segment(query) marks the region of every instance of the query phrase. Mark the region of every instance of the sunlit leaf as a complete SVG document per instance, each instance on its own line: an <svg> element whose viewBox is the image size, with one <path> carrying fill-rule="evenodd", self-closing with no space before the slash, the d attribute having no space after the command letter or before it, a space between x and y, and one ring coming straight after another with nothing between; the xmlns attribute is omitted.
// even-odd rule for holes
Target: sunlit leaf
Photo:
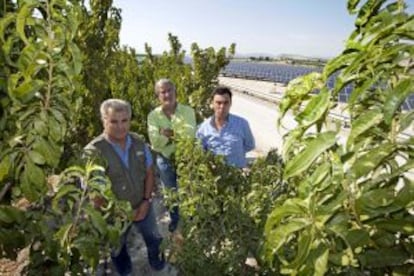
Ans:
<svg viewBox="0 0 414 276"><path fill-rule="evenodd" d="M414 80L412 79L406 79L402 81L393 89L394 90L388 92L388 95L385 102L384 109L384 118L386 123L390 124L392 119L395 112L409 95L414 94Z"/></svg>
<svg viewBox="0 0 414 276"><path fill-rule="evenodd" d="M297 175L304 171L311 166L314 161L324 152L335 144L336 140L336 132L326 132L320 134L310 142L308 144L305 149L296 155L293 159L288 161L285 168L284 175L284 180L289 178Z"/></svg>
<svg viewBox="0 0 414 276"><path fill-rule="evenodd" d="M378 124L382 121L383 117L382 111L378 109L374 109L363 113L357 119L352 122L351 129L351 133L349 134L347 143L348 147L353 144L354 140L360 135L374 126Z"/></svg>
<svg viewBox="0 0 414 276"><path fill-rule="evenodd" d="M382 161L386 157L394 151L395 149L394 145L390 144L383 144L369 151L357 159L349 170L353 174L354 178L358 178L367 174L376 168Z"/></svg>

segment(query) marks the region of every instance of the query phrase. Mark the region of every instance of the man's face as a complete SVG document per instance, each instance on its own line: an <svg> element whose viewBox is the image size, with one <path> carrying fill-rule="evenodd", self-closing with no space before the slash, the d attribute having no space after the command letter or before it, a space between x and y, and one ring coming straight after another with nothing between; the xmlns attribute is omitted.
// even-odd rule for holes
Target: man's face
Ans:
<svg viewBox="0 0 414 276"><path fill-rule="evenodd" d="M170 85L166 84L165 84L158 88L158 98L162 106L171 106L175 105L176 101L176 94L172 87Z"/></svg>
<svg viewBox="0 0 414 276"><path fill-rule="evenodd" d="M227 94L223 94L225 95L214 95L212 102L212 106L214 111L214 115L219 118L226 118L229 113L231 105L231 99L229 95Z"/></svg>
<svg viewBox="0 0 414 276"><path fill-rule="evenodd" d="M125 142L126 137L129 131L130 125L130 120L127 111L121 111L117 112L110 108L109 108L107 113L103 120L104 130L105 133L111 141L119 143Z"/></svg>

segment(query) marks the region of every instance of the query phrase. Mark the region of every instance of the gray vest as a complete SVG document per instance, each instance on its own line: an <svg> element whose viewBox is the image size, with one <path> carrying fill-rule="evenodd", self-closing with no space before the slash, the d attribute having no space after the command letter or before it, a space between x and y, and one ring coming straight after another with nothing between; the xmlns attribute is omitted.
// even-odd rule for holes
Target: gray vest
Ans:
<svg viewBox="0 0 414 276"><path fill-rule="evenodd" d="M112 183L112 190L119 199L129 201L134 209L138 207L144 196L144 192L146 171L144 145L144 144L136 133L129 133L132 141L129 151L129 169L124 165L121 159L113 148L111 144L105 139L103 134L97 137L88 144L85 148L86 151L91 150L97 153L105 159L105 163L106 172Z"/></svg>

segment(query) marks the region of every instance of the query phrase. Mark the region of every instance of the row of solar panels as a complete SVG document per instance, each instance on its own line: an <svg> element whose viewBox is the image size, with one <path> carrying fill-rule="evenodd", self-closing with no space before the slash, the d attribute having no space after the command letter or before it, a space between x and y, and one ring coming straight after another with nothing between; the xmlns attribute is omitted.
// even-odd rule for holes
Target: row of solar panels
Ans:
<svg viewBox="0 0 414 276"><path fill-rule="evenodd" d="M230 62L224 69L222 72L222 76L250 79L262 80L285 84L286 85L292 80L298 77L312 72L319 71L317 68L294 66L290 65L263 63L241 62ZM338 101L343 102L347 102L350 95L353 89L352 85L348 85L338 94ZM410 110L414 109L414 96L412 93L403 104L402 108L405 110ZM335 83L335 77L329 77L327 85L331 89Z"/></svg>

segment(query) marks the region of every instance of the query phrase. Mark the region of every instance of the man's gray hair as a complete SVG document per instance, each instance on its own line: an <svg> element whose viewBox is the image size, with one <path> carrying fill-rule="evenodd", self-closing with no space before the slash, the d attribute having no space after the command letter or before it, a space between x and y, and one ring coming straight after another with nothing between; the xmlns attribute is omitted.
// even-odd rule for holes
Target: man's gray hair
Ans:
<svg viewBox="0 0 414 276"><path fill-rule="evenodd" d="M158 95L158 92L161 87L165 85L167 85L172 88L173 91L176 92L176 88L174 84L171 80L166 78L161 78L163 79L159 79L155 84L154 91L155 89L155 94Z"/></svg>
<svg viewBox="0 0 414 276"><path fill-rule="evenodd" d="M107 114L109 109L111 109L116 112L120 112L124 111L128 113L128 118L131 119L132 114L131 107L130 103L126 101L119 99L108 99L101 103L100 109L101 119L103 120Z"/></svg>

